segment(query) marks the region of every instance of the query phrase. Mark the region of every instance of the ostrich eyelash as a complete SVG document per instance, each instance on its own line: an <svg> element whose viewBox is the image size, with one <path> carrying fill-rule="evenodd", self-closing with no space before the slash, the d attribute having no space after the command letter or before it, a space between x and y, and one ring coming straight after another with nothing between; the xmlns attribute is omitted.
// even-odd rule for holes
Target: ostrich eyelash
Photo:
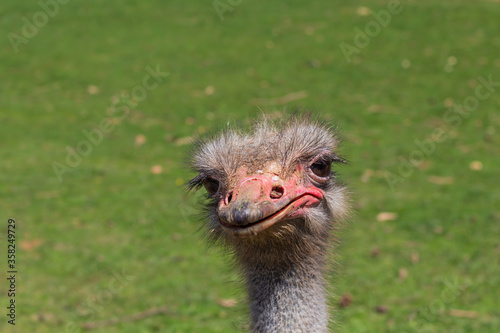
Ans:
<svg viewBox="0 0 500 333"><path fill-rule="evenodd" d="M342 157L338 155L334 154L332 157L332 162L335 163L349 164L347 160Z"/></svg>
<svg viewBox="0 0 500 333"><path fill-rule="evenodd" d="M220 182L217 177L214 177L208 174L202 172L194 178L187 183L186 186L188 191L194 190L195 191L199 190L202 187L206 185L206 182L211 180L217 182L218 186ZM213 192L215 193L209 193L207 192L208 197L211 198L215 196L215 195L218 191Z"/></svg>
<svg viewBox="0 0 500 333"><path fill-rule="evenodd" d="M196 191L200 189L203 185L204 181L210 176L203 174L200 173L200 174L186 183L186 187L188 191L192 191L192 190Z"/></svg>

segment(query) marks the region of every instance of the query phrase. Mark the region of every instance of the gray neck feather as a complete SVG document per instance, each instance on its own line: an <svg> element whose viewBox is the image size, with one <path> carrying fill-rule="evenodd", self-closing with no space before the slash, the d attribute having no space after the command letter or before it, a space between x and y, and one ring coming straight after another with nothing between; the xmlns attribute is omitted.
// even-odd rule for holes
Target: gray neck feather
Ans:
<svg viewBox="0 0 500 333"><path fill-rule="evenodd" d="M240 261L242 263L248 291L251 314L251 324L252 332L267 333L275 332L318 333L326 332L329 320L327 302L325 291L324 280L322 274L324 270L324 251L310 247L306 253L295 253L287 258L283 255L282 248L268 248L257 250L253 249L252 253L247 253L246 260L250 255L253 260Z"/></svg>

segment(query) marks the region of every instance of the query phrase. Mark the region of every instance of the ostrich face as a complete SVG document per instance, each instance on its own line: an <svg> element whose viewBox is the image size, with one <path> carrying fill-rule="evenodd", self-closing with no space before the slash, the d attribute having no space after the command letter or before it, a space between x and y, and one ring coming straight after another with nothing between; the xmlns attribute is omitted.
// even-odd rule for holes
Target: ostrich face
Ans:
<svg viewBox="0 0 500 333"><path fill-rule="evenodd" d="M233 188L225 192L217 204L216 212L222 227L225 231L239 237L254 236L278 222L299 218L305 218L308 208L316 207L324 198L325 192L319 187L312 183L312 177L317 178L317 185L322 185L330 179L330 162L322 161L330 158L326 156L319 156L314 160L321 160L321 162L306 163L308 165L298 164L295 171L286 178L281 177L282 173L281 166L275 161L269 161L260 169L255 172L251 171L245 166L238 168L233 181L235 184ZM215 190L214 181L211 179L206 182L210 191ZM307 173L309 177L301 178L302 173Z"/></svg>
<svg viewBox="0 0 500 333"><path fill-rule="evenodd" d="M190 183L191 187L205 187L209 200L207 207L211 233L217 238L252 239L286 236L304 231L313 232L329 231L331 227L330 222L344 214L344 203L343 187L337 183L330 166L335 162L343 162L335 153L338 143L332 132L320 124L304 119L294 119L278 127L266 121L257 124L251 133L243 134L234 130L230 130L211 140L199 142L195 149L192 165L199 174Z"/></svg>

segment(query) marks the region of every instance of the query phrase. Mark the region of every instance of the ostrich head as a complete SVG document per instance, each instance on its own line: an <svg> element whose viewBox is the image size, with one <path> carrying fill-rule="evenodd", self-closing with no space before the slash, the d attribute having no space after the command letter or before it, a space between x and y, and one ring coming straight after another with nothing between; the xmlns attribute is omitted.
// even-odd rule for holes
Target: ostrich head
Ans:
<svg viewBox="0 0 500 333"><path fill-rule="evenodd" d="M209 235L216 241L222 241L234 254L239 263L246 281L249 298L252 332L326 332L329 320L323 275L332 229L346 215L348 208L344 187L337 181L333 164L345 162L337 153L339 141L332 130L326 126L305 116L298 116L277 124L264 120L257 122L250 133L244 133L236 129L229 129L217 136L198 142L194 149L191 165L198 175L188 183L191 188L205 187L208 197L205 209Z"/></svg>
<svg viewBox="0 0 500 333"><path fill-rule="evenodd" d="M188 183L191 188L205 187L209 199L206 208L209 234L216 240L221 240L237 248L250 246L255 249L256 247L283 244L306 239L324 239L338 221L346 214L347 206L344 187L338 183L331 164L346 163L337 153L339 141L332 130L320 122L311 120L309 116L298 116L277 124L264 119L256 123L250 133L243 133L236 129L229 129L217 136L197 142L190 166L199 174Z"/></svg>

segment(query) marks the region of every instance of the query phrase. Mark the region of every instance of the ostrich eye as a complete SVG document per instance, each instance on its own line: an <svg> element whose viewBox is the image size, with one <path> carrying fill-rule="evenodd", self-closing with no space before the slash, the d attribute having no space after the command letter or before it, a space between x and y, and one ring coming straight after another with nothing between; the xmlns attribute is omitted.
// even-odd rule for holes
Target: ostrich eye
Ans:
<svg viewBox="0 0 500 333"><path fill-rule="evenodd" d="M211 178L207 178L203 183L203 185L208 193L208 194L213 195L218 191L219 187L219 181L215 179Z"/></svg>
<svg viewBox="0 0 500 333"><path fill-rule="evenodd" d="M330 164L324 161L317 161L310 166L311 171L317 176L322 178L327 177L330 175Z"/></svg>

